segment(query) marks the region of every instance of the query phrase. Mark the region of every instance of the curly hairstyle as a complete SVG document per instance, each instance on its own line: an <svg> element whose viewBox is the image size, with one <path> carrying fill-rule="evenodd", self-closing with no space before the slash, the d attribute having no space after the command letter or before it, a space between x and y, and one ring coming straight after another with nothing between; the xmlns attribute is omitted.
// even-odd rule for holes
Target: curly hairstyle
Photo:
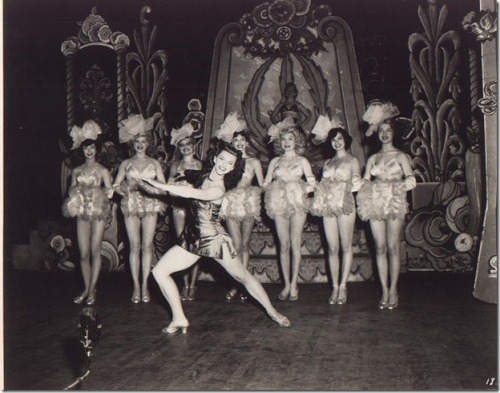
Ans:
<svg viewBox="0 0 500 393"><path fill-rule="evenodd" d="M83 164L85 161L85 156L83 152L83 148L86 147L93 145L96 147L96 162L100 162L102 158L101 155L102 144L100 139L98 137L96 140L90 139L85 139L76 150L75 153L78 164Z"/></svg>
<svg viewBox="0 0 500 393"><path fill-rule="evenodd" d="M345 150L349 150L351 146L353 139L349 134L344 128L337 127L335 128L330 129L326 140L327 143L324 144L325 149L325 153L326 153L330 155L335 155L335 149L333 149L332 144L333 139L339 134L341 134L345 142Z"/></svg>
<svg viewBox="0 0 500 393"><path fill-rule="evenodd" d="M185 175L188 182L192 184L198 189L213 168L215 163L214 160L223 150L237 157L235 163L233 170L228 173L224 176L224 184L226 191L236 187L241 179L244 172L244 161L242 157L242 153L230 144L220 140L217 147L208 152L207 159L203 162L203 167L201 171L191 170L186 170Z"/></svg>
<svg viewBox="0 0 500 393"><path fill-rule="evenodd" d="M146 153L149 157L153 157L155 153L154 139L153 138L152 131L148 131L139 134L134 137L130 141L126 142L128 147L129 155L131 158L135 154L134 143L137 138L142 137L146 137L146 138L148 145L146 149Z"/></svg>
<svg viewBox="0 0 500 393"><path fill-rule="evenodd" d="M291 125L293 126L288 126L279 131L279 136L273 142L273 148L276 155L282 155L283 151L281 144L281 137L286 134L291 133L295 136L295 150L296 154L301 155L305 153L307 147L307 143L305 134L302 129L299 125Z"/></svg>
<svg viewBox="0 0 500 393"><path fill-rule="evenodd" d="M399 117L394 117L384 120L377 128L377 132L373 134L376 135L376 139L380 142L378 137L378 133L380 128L383 124L389 124L391 127L393 131L393 145L398 148L401 147L402 142L402 136L403 130L400 122L399 121Z"/></svg>

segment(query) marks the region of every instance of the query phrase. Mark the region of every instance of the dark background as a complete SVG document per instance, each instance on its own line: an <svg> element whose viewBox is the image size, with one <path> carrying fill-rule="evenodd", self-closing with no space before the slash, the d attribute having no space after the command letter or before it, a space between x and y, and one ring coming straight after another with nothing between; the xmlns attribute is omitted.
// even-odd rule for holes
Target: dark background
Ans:
<svg viewBox="0 0 500 393"><path fill-rule="evenodd" d="M62 200L60 189L60 170L62 157L57 140L66 133L66 113L65 58L60 49L64 40L80 31L77 21L84 21L94 6L113 31L120 31L128 35L131 40L130 50L135 50L132 30L140 28L139 13L144 4L151 6L153 12L147 15L151 25L158 25L158 37L155 49L163 49L167 51L169 79L166 84L168 104L167 120L169 128L179 126L187 111L187 102L192 98L200 98L205 109L214 42L219 31L225 24L238 21L241 17L263 1L257 0L158 0L154 1L124 0L4 0L4 171L4 245L7 258L14 243L28 243L29 230L35 228L40 219L59 217ZM373 53L380 60L376 70L380 82L375 89L365 91L365 102L376 95L396 103L404 116L410 117L413 102L409 93L412 78L409 66L408 37L415 32L424 32L417 11L419 5L427 7L426 0L312 0L312 7L322 4L330 4L335 15L344 18L352 29L359 65ZM479 9L479 0L450 0L445 2L450 10L444 29L462 32L461 21L467 12ZM362 81L369 77L361 74Z"/></svg>

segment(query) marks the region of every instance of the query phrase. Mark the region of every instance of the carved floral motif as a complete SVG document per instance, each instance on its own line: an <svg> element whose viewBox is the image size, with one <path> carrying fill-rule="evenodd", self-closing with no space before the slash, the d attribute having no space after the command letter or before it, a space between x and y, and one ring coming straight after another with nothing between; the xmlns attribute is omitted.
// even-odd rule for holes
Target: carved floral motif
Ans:
<svg viewBox="0 0 500 393"><path fill-rule="evenodd" d="M462 181L464 177L464 163L465 145L459 133L461 125L460 111L458 107L460 88L458 77L458 67L460 63L459 51L461 46L461 40L459 34L455 31L443 31L448 12L446 4L438 10L435 1L429 1L429 6L427 10L419 5L418 14L424 28L425 33L415 33L410 36L408 43L410 50L410 65L412 73L412 84L410 90L415 103L412 120L416 131L416 135L411 144L412 160L417 178L424 182L441 181L451 178Z"/></svg>
<svg viewBox="0 0 500 393"><path fill-rule="evenodd" d="M320 5L310 12L311 0L276 0L272 2L265 2L255 7L252 12L242 16L238 24L234 26L235 31L231 39L233 44L243 45L245 52L264 59L275 56L283 57L290 53L298 54L307 57L324 50L323 41L331 41L336 36L336 31L332 24L332 9L326 5Z"/></svg>
<svg viewBox="0 0 500 393"><path fill-rule="evenodd" d="M495 114L497 111L497 87L498 85L496 81L492 82L488 82L484 87L484 97L478 100L478 105L481 109L484 114L489 116Z"/></svg>
<svg viewBox="0 0 500 393"><path fill-rule="evenodd" d="M473 11L467 14L464 18L462 22L462 27L466 30L470 29L476 36L477 41L483 42L492 40L495 38L497 30L497 16L496 11L492 13L490 9L477 13ZM478 17L479 22L472 21Z"/></svg>

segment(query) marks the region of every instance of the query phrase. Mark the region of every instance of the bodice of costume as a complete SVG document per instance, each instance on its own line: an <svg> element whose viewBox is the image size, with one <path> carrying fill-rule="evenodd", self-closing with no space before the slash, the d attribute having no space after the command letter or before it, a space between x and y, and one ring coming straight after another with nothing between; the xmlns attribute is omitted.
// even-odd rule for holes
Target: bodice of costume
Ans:
<svg viewBox="0 0 500 393"><path fill-rule="evenodd" d="M324 169L323 174L323 178L334 181L340 181L345 182L350 180L352 176L351 169L351 165L347 162L341 162L338 166L333 165L329 165Z"/></svg>
<svg viewBox="0 0 500 393"><path fill-rule="evenodd" d="M283 158L280 158L274 169L273 174L273 180L281 180L287 182L296 182L300 181L303 175L303 170L299 160L301 159L298 155L294 160L290 160L292 163L289 165L284 165L284 161Z"/></svg>
<svg viewBox="0 0 500 393"><path fill-rule="evenodd" d="M121 210L125 216L133 216L144 217L148 215L153 215L165 211L165 204L156 196L146 194L137 188L136 181L142 178L155 179L156 177L156 171L154 165L150 162L143 170L139 169L131 163L129 163L125 170L126 178L129 184L125 186L128 190L121 202Z"/></svg>
<svg viewBox="0 0 500 393"><path fill-rule="evenodd" d="M78 175L76 179L77 183L79 186L90 187L98 187L100 186L102 182L102 178L97 168L93 168L95 169L90 170L90 172L86 172L82 169Z"/></svg>
<svg viewBox="0 0 500 393"><path fill-rule="evenodd" d="M383 157L378 158L380 159L376 159L373 165L370 170L370 175L374 177L378 180L387 181L394 181L401 180L404 174L402 169L395 157L391 158L387 161L384 161Z"/></svg>
<svg viewBox="0 0 500 393"><path fill-rule="evenodd" d="M220 217L220 204L216 201L206 201L191 199L189 203L188 215L185 229L181 238L181 245L198 255L218 258L222 257L223 250L222 247L226 243L232 256L236 255L232 241L230 237L222 225ZM214 187L220 187L224 188L223 181L214 182L206 178L200 189L206 189Z"/></svg>
<svg viewBox="0 0 500 393"><path fill-rule="evenodd" d="M156 176L156 171L154 165L150 163L143 169L142 170L137 168L131 163L130 162L126 169L126 178L130 180L136 180L142 178L140 177L145 177L150 179L154 179Z"/></svg>
<svg viewBox="0 0 500 393"><path fill-rule="evenodd" d="M103 180L101 175L97 168L89 170L82 169L76 177L76 184L69 189L69 194L63 203L62 209L64 217L77 217L85 221L96 220L107 220L109 215L111 205L105 188L101 186Z"/></svg>

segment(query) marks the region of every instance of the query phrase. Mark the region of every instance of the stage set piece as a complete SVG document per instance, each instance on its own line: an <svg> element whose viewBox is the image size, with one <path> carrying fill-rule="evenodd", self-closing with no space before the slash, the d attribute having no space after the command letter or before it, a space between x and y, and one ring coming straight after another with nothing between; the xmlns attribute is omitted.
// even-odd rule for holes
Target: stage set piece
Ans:
<svg viewBox="0 0 500 393"><path fill-rule="evenodd" d="M408 126L403 139L417 177L417 188L410 193L410 213L406 218L400 244L402 271L471 271L477 268L474 296L486 302L497 303L496 199L497 121L496 9L494 0L481 0L480 9L463 16L462 30L449 30L447 16L454 2L423 0L415 11L421 23L419 30L408 37L408 72L412 82L408 93L413 101L413 109L407 114ZM371 149L365 135L366 125L361 118L369 101L370 81L364 78L365 59L355 52L355 38L347 22L335 14L333 6L309 0L275 0L262 3L242 14L239 20L222 27L215 41L205 113L200 100L187 101L184 122L194 126L197 154L204 159L217 130L229 113L236 113L246 122L250 135L250 153L260 159L265 169L273 156L268 144L267 129L290 115L309 133L320 115L337 116L353 138L351 152L363 168ZM145 5L139 15L140 27L130 34L114 32L95 8L80 25L80 31L63 42L61 50L66 60L67 131L59 143L64 157L61 168L61 194L66 195L73 161L69 149L69 132L74 125L92 119L103 128L105 165L115 174L126 153L118 143L118 123L132 114L140 114L145 118L154 117L154 155L166 170L174 152L169 140L172 128L166 116L167 55L157 41L157 26L151 26L146 16L153 10ZM276 238L272 223L263 212L263 221L255 226L250 243L251 258L248 269L263 282L280 282ZM325 249L320 220L309 216L304 230L300 282L327 282ZM44 252L36 251L43 269L73 269L77 252L69 253L71 243L62 229L66 224L46 223L44 238L38 241L54 254L49 264ZM126 262L126 237L121 213L114 203L112 219L108 223L102 250L107 271L122 270ZM351 280L371 280L374 276L369 227L360 222L356 226L353 240L354 252ZM174 241L168 212L159 217L155 239L155 253L158 258ZM318 177L325 159L320 147L312 144L305 155ZM199 279L212 280L210 272L204 271Z"/></svg>

